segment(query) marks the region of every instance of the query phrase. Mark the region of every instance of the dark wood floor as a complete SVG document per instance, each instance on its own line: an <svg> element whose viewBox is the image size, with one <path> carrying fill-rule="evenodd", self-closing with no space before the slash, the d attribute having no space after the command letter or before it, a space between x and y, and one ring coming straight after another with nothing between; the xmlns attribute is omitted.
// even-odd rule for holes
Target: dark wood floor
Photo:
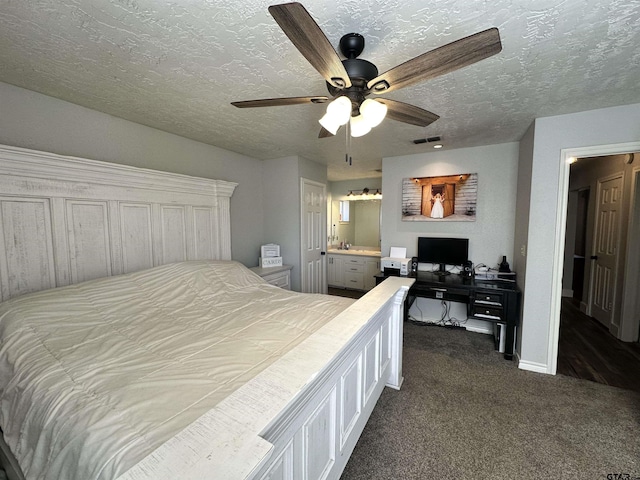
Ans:
<svg viewBox="0 0 640 480"><path fill-rule="evenodd" d="M356 290L347 289L330 287L328 289L328 294L331 295L339 296L358 299L363 296L367 292Z"/></svg>
<svg viewBox="0 0 640 480"><path fill-rule="evenodd" d="M640 342L622 342L609 333L603 325L593 318L586 315L579 310L579 301L565 296L562 301L557 373L636 391L640 391Z"/></svg>

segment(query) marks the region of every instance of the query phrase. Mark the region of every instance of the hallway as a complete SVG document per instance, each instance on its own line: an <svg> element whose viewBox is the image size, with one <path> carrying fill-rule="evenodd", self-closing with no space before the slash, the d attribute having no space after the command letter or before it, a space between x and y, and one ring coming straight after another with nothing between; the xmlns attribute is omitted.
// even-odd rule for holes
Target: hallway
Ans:
<svg viewBox="0 0 640 480"><path fill-rule="evenodd" d="M605 327L596 320L586 315L579 310L579 302L573 298L563 297L562 302L557 373L636 391L640 391L640 342L622 342L609 333Z"/></svg>

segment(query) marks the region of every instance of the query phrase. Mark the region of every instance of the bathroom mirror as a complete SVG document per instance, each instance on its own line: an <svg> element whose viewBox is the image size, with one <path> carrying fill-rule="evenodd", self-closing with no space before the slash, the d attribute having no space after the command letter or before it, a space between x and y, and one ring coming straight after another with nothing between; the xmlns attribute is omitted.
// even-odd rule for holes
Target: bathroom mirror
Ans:
<svg viewBox="0 0 640 480"><path fill-rule="evenodd" d="M375 250L380 248L380 213L381 199L368 199L366 200L352 200L348 201L349 221L345 222L341 221L341 202L346 202L346 200L333 200L331 206L331 229L329 235L331 245L335 247L339 246L341 242L347 242L352 245L360 247L370 247Z"/></svg>

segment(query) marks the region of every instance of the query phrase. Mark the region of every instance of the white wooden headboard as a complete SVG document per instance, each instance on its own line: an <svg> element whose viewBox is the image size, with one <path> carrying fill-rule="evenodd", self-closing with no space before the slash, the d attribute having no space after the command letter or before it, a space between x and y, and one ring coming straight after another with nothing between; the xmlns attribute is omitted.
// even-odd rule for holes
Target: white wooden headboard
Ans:
<svg viewBox="0 0 640 480"><path fill-rule="evenodd" d="M26 293L139 270L177 261L205 259L231 259L229 200L237 183L186 176L0 145L0 301Z"/></svg>

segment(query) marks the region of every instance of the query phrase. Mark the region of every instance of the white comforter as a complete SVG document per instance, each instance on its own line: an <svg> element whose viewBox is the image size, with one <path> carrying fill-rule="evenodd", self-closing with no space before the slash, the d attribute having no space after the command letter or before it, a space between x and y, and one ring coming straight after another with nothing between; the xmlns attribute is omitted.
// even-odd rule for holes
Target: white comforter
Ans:
<svg viewBox="0 0 640 480"><path fill-rule="evenodd" d="M270 285L236 262L185 262L28 295L0 304L0 423L5 439L28 479L109 479L117 477L350 305L349 299L289 292Z"/></svg>

